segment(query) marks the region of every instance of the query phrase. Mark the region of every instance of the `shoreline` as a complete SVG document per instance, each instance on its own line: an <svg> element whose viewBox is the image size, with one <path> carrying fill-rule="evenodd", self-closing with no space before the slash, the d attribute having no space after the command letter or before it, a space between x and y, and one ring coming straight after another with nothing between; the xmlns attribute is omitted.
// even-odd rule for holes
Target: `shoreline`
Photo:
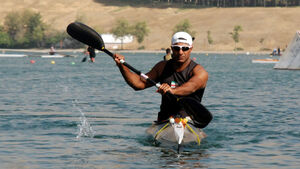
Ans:
<svg viewBox="0 0 300 169"><path fill-rule="evenodd" d="M266 51L206 51L202 50L204 51L192 51L192 53L197 54L244 54L248 55L252 54L259 55L263 55L270 54L270 52ZM0 53L4 54L5 53L8 51L11 52L15 51L18 52L24 52L43 53L48 53L49 51L49 49L38 49L32 48L34 49L0 49ZM123 53L160 53L165 54L165 50L111 50L112 52ZM80 48L78 49L56 49L57 54L58 53L63 52L71 52L75 53L80 52L84 52L85 50L84 48Z"/></svg>

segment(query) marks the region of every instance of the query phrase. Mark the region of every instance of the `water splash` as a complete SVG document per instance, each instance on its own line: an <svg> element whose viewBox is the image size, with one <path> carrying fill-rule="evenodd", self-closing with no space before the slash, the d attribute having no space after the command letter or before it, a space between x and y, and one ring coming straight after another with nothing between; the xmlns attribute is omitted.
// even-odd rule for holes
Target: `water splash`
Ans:
<svg viewBox="0 0 300 169"><path fill-rule="evenodd" d="M90 124L85 116L84 112L76 105L78 104L77 100L73 100L72 102L74 107L81 113L80 120L80 124L78 124L78 133L76 137L78 139L82 137L88 137L93 138L95 134L95 133Z"/></svg>

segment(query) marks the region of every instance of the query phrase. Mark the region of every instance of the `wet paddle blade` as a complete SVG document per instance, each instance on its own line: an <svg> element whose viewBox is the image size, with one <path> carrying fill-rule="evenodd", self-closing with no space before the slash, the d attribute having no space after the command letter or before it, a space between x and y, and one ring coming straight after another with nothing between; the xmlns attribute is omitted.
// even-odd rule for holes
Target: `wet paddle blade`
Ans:
<svg viewBox="0 0 300 169"><path fill-rule="evenodd" d="M87 45L99 50L104 50L105 46L104 47L104 43L101 37L96 31L84 24L79 22L74 22L70 24L69 24L67 28L67 32L70 36L79 41Z"/></svg>
<svg viewBox="0 0 300 169"><path fill-rule="evenodd" d="M85 62L87 59L87 57L84 57L82 60L82 62Z"/></svg>
<svg viewBox="0 0 300 169"><path fill-rule="evenodd" d="M192 98L189 97L179 98L179 102L183 107L189 116L190 116L194 123L194 127L195 126L199 128L205 128L210 122L213 118L212 114L210 113L208 109L207 109L198 101Z"/></svg>

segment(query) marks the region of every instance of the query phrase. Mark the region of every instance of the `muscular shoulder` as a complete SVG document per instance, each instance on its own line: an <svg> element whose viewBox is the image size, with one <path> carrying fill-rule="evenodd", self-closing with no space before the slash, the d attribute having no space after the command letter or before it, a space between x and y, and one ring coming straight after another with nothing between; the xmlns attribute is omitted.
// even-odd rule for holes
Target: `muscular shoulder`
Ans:
<svg viewBox="0 0 300 169"><path fill-rule="evenodd" d="M202 73L206 72L207 73L203 66L202 66L199 64L198 64L194 67L193 72L204 72Z"/></svg>
<svg viewBox="0 0 300 169"><path fill-rule="evenodd" d="M161 73L166 65L167 63L167 61L161 61L157 63L153 68L154 70Z"/></svg>
<svg viewBox="0 0 300 169"><path fill-rule="evenodd" d="M161 61L157 63L147 74L151 79L156 80L162 73L167 63L167 61Z"/></svg>
<svg viewBox="0 0 300 169"><path fill-rule="evenodd" d="M198 64L194 67L194 68L191 73L192 73L192 76L196 76L200 78L205 81L209 80L208 79L208 73L204 68L204 67Z"/></svg>

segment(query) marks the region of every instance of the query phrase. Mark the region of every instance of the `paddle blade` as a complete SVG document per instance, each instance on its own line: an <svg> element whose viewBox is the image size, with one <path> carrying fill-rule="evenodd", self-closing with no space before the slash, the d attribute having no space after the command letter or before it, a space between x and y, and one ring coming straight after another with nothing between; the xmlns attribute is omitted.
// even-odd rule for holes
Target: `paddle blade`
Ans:
<svg viewBox="0 0 300 169"><path fill-rule="evenodd" d="M102 38L96 31L84 24L79 22L74 22L70 24L69 24L67 28L67 32L70 36L79 41L85 44L101 51L105 49L104 43Z"/></svg>
<svg viewBox="0 0 300 169"><path fill-rule="evenodd" d="M179 103L182 105L186 112L191 118L195 124L193 125L199 128L205 128L210 122L213 118L212 114L198 101L192 98L189 97L179 98Z"/></svg>
<svg viewBox="0 0 300 169"><path fill-rule="evenodd" d="M84 57L82 60L82 62L85 62L87 59L87 57Z"/></svg>

